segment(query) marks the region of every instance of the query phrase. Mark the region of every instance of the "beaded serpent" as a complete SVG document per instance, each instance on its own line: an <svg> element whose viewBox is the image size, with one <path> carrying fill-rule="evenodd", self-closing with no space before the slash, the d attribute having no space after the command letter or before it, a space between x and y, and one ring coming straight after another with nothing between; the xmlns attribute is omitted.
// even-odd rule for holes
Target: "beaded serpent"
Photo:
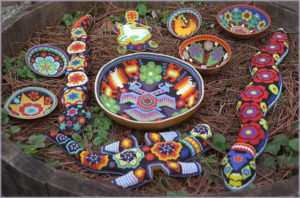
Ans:
<svg viewBox="0 0 300 198"><path fill-rule="evenodd" d="M287 55L288 51L288 43L287 36L284 30L280 28L272 35L269 43L258 52L252 59L249 69L252 76L252 81L240 94L236 108L238 116L242 124L236 142L224 158L223 157L221 172L225 184L228 189L234 191L244 189L255 180L256 174L256 159L262 152L267 143L268 135L268 125L265 117L268 110L278 101L282 88L282 82L281 75L277 67Z"/></svg>
<svg viewBox="0 0 300 198"><path fill-rule="evenodd" d="M89 171L99 173L109 173L122 175L122 176L112 180L112 183L125 188L135 188L151 181L153 177L153 171L160 169L165 172L168 176L175 177L188 177L198 175L202 172L200 164L197 162L186 162L198 156L209 149L211 148L207 142L212 140L212 133L210 127L205 124L200 124L190 131L190 135L180 140L180 133L175 131L156 133L149 132L145 134L146 145L138 146L137 140L134 136L130 136L106 146L101 147L101 154L97 154L91 153L85 150L71 138L64 134L53 131L46 135L48 139L65 150L69 156L81 166Z"/></svg>

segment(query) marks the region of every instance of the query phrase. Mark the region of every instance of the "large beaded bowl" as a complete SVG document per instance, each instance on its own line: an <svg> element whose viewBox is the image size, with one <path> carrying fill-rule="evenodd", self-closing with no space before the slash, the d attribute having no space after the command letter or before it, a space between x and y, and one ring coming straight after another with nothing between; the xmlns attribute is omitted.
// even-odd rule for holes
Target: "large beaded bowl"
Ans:
<svg viewBox="0 0 300 198"><path fill-rule="evenodd" d="M95 96L100 106L107 114L107 115L118 123L133 128L147 130L153 130L166 128L181 122L195 113L202 100L204 92L204 87L201 75L189 64L179 59L166 55L150 53L135 53L114 59L103 66L98 73L95 82Z"/></svg>

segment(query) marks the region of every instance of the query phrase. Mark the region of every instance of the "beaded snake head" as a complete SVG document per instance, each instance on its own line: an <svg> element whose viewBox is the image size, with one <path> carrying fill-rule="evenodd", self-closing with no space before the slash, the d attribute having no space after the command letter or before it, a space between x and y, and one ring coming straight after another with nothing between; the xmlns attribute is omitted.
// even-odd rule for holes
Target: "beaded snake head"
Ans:
<svg viewBox="0 0 300 198"><path fill-rule="evenodd" d="M241 93L236 107L238 116L242 124L237 140L223 160L221 172L225 184L228 189L234 191L244 189L255 180L256 174L256 159L262 152L267 143L268 135L268 125L265 116L268 111L276 102L279 98L282 88L282 81L280 73L277 67L286 56L288 52L288 43L287 36L284 30L280 28L272 35L268 44L264 47L253 57L249 68L253 80Z"/></svg>
<svg viewBox="0 0 300 198"><path fill-rule="evenodd" d="M139 146L135 137L131 136L124 138L121 140L102 147L100 150L102 154L97 154L91 153L85 150L77 143L69 137L61 133L56 132L52 132L46 135L47 138L57 145L64 149L71 158L84 168L90 171L98 173L109 173L123 175L111 181L112 183L125 188L135 188L151 181L152 180L154 171L159 169L164 171L168 176L175 177L188 177L198 175L202 172L200 164L197 162L186 162L198 156L210 148L207 142L212 140L212 133L210 127L205 124L200 124L190 131L190 135L180 140L180 133L177 131L173 131L157 133L145 133L145 139L146 145Z"/></svg>

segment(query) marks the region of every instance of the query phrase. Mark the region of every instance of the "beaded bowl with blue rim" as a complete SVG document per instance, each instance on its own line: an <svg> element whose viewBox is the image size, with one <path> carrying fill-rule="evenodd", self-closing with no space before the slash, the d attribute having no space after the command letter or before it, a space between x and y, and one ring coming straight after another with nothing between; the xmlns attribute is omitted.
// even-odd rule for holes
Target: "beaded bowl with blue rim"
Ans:
<svg viewBox="0 0 300 198"><path fill-rule="evenodd" d="M260 34L269 28L271 24L271 19L269 15L264 11L256 7L248 5L234 5L227 7L222 10L217 14L216 18L219 25L227 32L236 37L241 38L251 38Z"/></svg>
<svg viewBox="0 0 300 198"><path fill-rule="evenodd" d="M32 119L39 118L45 116L49 114L54 110L57 105L57 98L55 94L48 90L40 87L26 87L15 92L8 98L4 106L9 115L17 118L24 119Z"/></svg>
<svg viewBox="0 0 300 198"><path fill-rule="evenodd" d="M57 77L63 75L67 67L68 63L68 56L60 49L52 46L42 45L36 45L28 50L25 59L28 66L32 71L40 75L48 77Z"/></svg>

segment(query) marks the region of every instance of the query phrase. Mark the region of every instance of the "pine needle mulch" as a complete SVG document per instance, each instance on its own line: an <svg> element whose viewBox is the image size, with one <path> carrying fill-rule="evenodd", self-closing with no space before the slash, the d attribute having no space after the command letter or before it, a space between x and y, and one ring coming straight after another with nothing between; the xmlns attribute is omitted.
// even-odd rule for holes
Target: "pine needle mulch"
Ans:
<svg viewBox="0 0 300 198"><path fill-rule="evenodd" d="M240 128L240 123L235 111L235 107L240 91L252 80L248 68L253 55L268 42L272 32L279 28L273 25L261 36L248 40L242 40L236 39L222 32L215 19L216 14L223 7L215 2L206 2L203 9L196 7L203 17L203 23L197 34L211 34L222 38L228 42L232 51L232 56L228 64L217 74L203 77L205 84L205 91L203 100L199 109L195 115L177 126L170 129L177 129L182 133L187 133L196 125L200 123L206 123L210 125L214 133L223 134L230 144L234 143ZM297 137L298 111L298 41L291 38L290 30L286 29L289 39L290 51L287 57L279 66L283 82L283 88L281 97L274 107L267 113L267 119L269 126L269 142L276 134L284 134L291 138ZM165 195L169 192L185 191L187 195L197 195L209 193L218 193L227 191L220 176L220 164L225 152L213 149L195 160L203 164L205 157L211 157L217 161L215 171L209 171L199 176L187 178L175 178L167 177L161 173L156 173L152 182L133 191L140 193L156 195ZM90 3L96 8L91 12L95 23L89 33L93 50L93 68L88 76L93 88L96 75L101 67L106 63L119 56L116 50L117 46L116 35L111 30L113 24L108 20L111 15L125 14L126 9L108 2ZM76 164L61 150L49 151L49 147L53 145L47 140L46 147L39 150L35 157L43 161L47 158L59 160L59 170L90 180L101 183L107 183L118 176L107 174L98 174L87 171ZM58 123L57 119L62 109L60 103L55 111L43 118L32 120L23 120L11 118L6 128L13 125L21 126L22 131L10 137L11 141L26 142L31 134L43 134L49 131L58 129ZM66 83L66 77L48 78L36 83L29 80L19 80L18 77L13 77L18 68L14 68L2 76L2 98L3 102L15 91L21 88L29 86L38 86L46 88L54 92L60 99L62 90ZM70 42L70 28L60 28L60 20L54 25L33 33L25 44L24 51L37 44L48 44L66 50ZM176 38L169 33L166 26L159 22L152 22L148 16L146 21L142 18L142 23L152 26L153 39L159 43L160 53L178 57L178 48L182 40ZM257 177L254 184L260 186L276 182L287 178L291 173L296 174L294 170L287 168L280 169L276 164L267 170L260 167L260 162L266 154L262 154L258 161ZM142 145L144 132L123 127L114 122L109 132L109 143L129 135L135 135ZM181 7L178 3L171 3L169 13ZM93 107L98 105L92 90L90 103ZM93 152L99 152L99 148L92 147ZM91 148L91 143L87 143L87 147Z"/></svg>

